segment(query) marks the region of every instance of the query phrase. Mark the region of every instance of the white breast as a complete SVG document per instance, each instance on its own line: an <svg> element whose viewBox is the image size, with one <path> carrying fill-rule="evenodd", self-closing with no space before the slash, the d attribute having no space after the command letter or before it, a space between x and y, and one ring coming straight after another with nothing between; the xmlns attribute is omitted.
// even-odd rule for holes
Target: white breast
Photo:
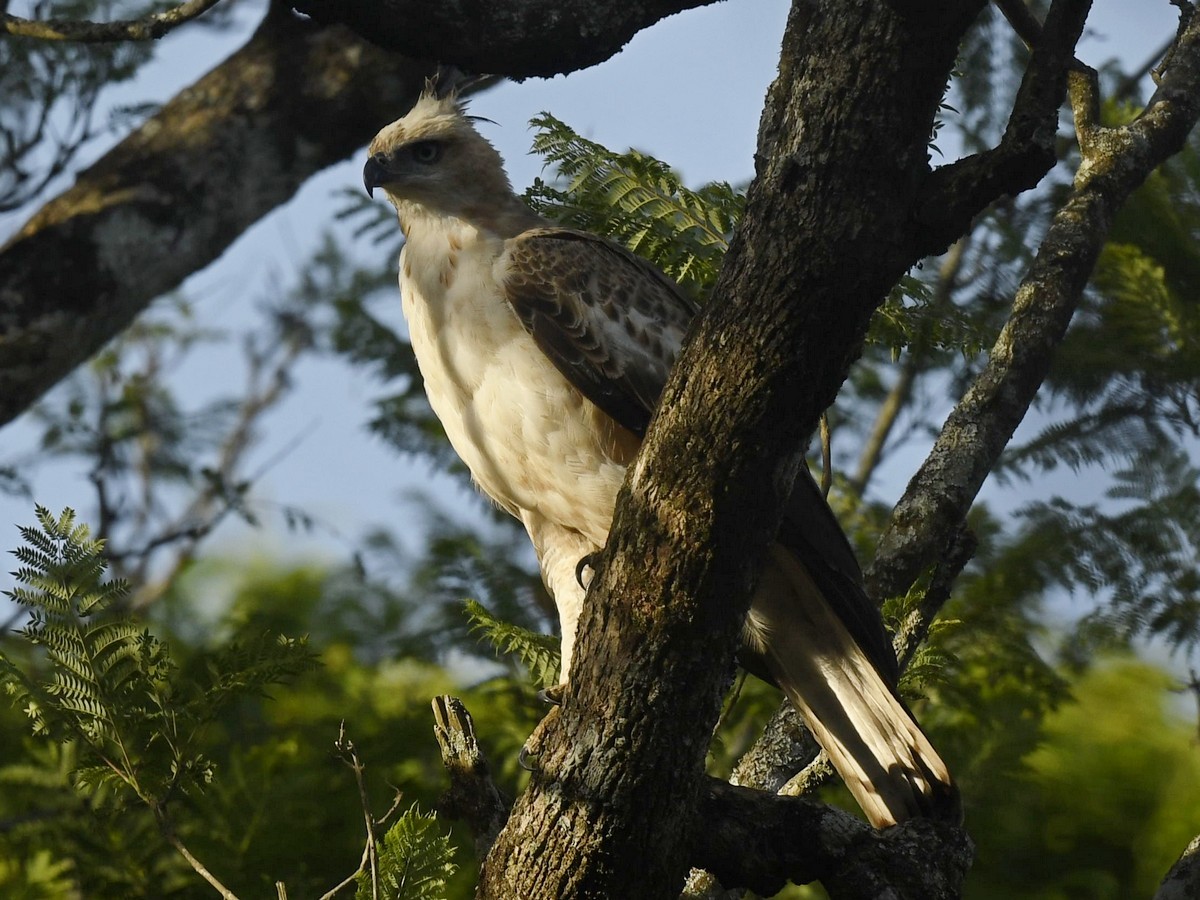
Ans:
<svg viewBox="0 0 1200 900"><path fill-rule="evenodd" d="M503 241L458 222L452 227L413 228L401 256L400 281L404 311L429 400L455 449L483 491L513 515L528 519L530 514L582 533L599 548L605 542L624 468L597 429L597 410L577 392L543 355L504 300L491 272L493 263L503 250Z"/></svg>

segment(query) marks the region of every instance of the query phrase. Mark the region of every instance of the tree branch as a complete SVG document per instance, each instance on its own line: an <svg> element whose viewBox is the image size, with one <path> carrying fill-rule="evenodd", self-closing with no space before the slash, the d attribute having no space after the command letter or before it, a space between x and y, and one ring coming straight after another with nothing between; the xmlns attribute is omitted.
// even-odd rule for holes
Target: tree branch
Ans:
<svg viewBox="0 0 1200 900"><path fill-rule="evenodd" d="M1200 836L1196 836L1189 844L1179 859L1166 874L1152 900L1192 900L1200 894Z"/></svg>
<svg viewBox="0 0 1200 900"><path fill-rule="evenodd" d="M711 827L697 812L704 758L761 556L774 534L807 437L844 378L876 307L910 263L902 239L927 159L926 139L961 37L982 3L945 3L941 14L913 23L886 3L821 0L793 5L777 79L770 92L759 135L758 172L716 288L676 364L640 454L628 473L607 546L581 618L573 675L562 706L546 734L533 778L484 864L478 896L495 897L675 896L683 884L694 830Z"/></svg>
<svg viewBox="0 0 1200 900"><path fill-rule="evenodd" d="M458 4L405 0L292 0L293 8L322 22L344 24L371 42L415 59L452 63L474 73L488 73L519 78L534 76L548 77L596 65L616 54L637 32L676 12L710 4L716 0L604 0L497 0L472 5L469 17Z"/></svg>
<svg viewBox="0 0 1200 900"><path fill-rule="evenodd" d="M716 874L725 888L749 888L765 896L778 892L788 880L799 884L820 880L847 898L875 898L886 888L896 900L936 900L955 897L974 850L961 830L918 820L882 834L851 814L810 801L734 786L715 778L703 779L698 814L705 827L696 829L686 855L691 864ZM443 696L434 699L435 731L451 786L438 805L441 814L464 821L475 837L477 854L482 858L507 817L510 804L496 788L489 775L487 761L479 747L470 715L458 698Z"/></svg>
<svg viewBox="0 0 1200 900"><path fill-rule="evenodd" d="M1109 129L1099 126L1095 73L1080 71L1071 74L1071 98L1083 158L1070 196L1054 217L1036 259L1016 293L1012 314L993 347L989 362L948 419L927 460L917 472L895 510L866 579L874 596L901 595L937 556L961 524L982 483L1025 414L1046 375L1105 240L1117 209L1155 168L1179 150L1200 114L1200 27L1192 21L1180 35L1171 66L1142 115L1125 127Z"/></svg>
<svg viewBox="0 0 1200 900"><path fill-rule="evenodd" d="M25 19L5 13L0 13L0 24L6 32L12 35L42 40L93 43L157 40L175 28L198 17L221 0L189 0L168 10L148 15L140 19L108 22L96 22L76 20L51 20L41 21Z"/></svg>
<svg viewBox="0 0 1200 900"><path fill-rule="evenodd" d="M157 114L78 177L74 186L48 203L0 250L0 426L8 422L126 326L148 304L215 259L249 226L292 196L311 175L351 153L418 96L426 69L366 45L343 29L314 27L287 12L271 14L246 46L163 107Z"/></svg>
<svg viewBox="0 0 1200 900"><path fill-rule="evenodd" d="M973 845L962 830L919 818L881 833L846 812L803 799L777 796L706 778L703 786L699 814L707 826L696 830L689 858L694 865L713 873L725 888L748 888L765 897L777 893L787 882L804 883L820 880L831 896L842 898L893 898L897 900L951 900L960 896L961 884L974 855Z"/></svg>
<svg viewBox="0 0 1200 900"><path fill-rule="evenodd" d="M1015 195L1036 185L1057 161L1055 142L1057 134L1058 111L1065 97L1067 72L1074 62L1074 50L1091 6L1091 0L1054 0L1037 40L1000 144L992 150L975 154L934 170L926 181L916 208L913 260L941 252L966 231L972 219L994 201L1005 195Z"/></svg>
<svg viewBox="0 0 1200 900"><path fill-rule="evenodd" d="M452 696L444 695L433 698L432 704L435 721L434 734L441 750L442 761L450 781L450 788L438 801L439 812L447 817L464 821L474 836L477 859L484 859L508 817L512 804L496 786L491 777L489 764L478 742L472 717L459 699Z"/></svg>

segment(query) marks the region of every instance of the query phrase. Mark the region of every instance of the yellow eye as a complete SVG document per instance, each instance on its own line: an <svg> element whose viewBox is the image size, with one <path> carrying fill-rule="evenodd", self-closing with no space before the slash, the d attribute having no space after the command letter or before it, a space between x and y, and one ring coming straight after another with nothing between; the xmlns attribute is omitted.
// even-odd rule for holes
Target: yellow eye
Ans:
<svg viewBox="0 0 1200 900"><path fill-rule="evenodd" d="M442 142L434 141L423 141L412 144L410 151L414 160L420 163L429 164L436 162L442 154L443 148Z"/></svg>

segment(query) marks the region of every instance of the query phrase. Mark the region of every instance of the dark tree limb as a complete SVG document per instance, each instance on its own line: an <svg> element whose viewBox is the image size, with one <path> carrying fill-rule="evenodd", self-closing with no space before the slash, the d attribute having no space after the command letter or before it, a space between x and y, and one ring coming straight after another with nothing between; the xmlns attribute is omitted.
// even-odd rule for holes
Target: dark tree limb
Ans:
<svg viewBox="0 0 1200 900"><path fill-rule="evenodd" d="M955 897L974 850L961 830L919 820L881 833L847 812L805 800L734 786L714 778L704 778L701 786L697 815L705 826L692 831L693 841L684 851L691 864L716 874L726 888L748 888L766 896L778 892L787 882L804 883L819 880L848 897L894 896L897 900L938 900ZM464 821L474 836L478 855L482 858L509 814L510 804L492 782L486 760L478 744L470 714L456 697L442 696L434 699L435 731L451 786L438 805L441 814Z"/></svg>
<svg viewBox="0 0 1200 900"><path fill-rule="evenodd" d="M794 4L759 136L758 174L715 290L675 368L638 460L631 466L605 553L581 620L572 678L556 720L545 734L534 776L484 864L478 896L486 898L675 897L683 884L695 831L712 827L699 813L704 758L763 551L774 535L807 438L856 357L874 309L910 263L905 237L918 187L927 168L927 137L962 34L983 3L943 3L939 14L914 22L874 0L811 0Z"/></svg>
<svg viewBox="0 0 1200 900"><path fill-rule="evenodd" d="M1193 21L1180 33L1171 65L1145 110L1134 122L1119 128L1104 128L1098 124L1098 100L1094 72L1075 71L1071 76L1071 98L1083 158L1071 194L1054 217L1034 263L1016 293L1012 314L993 347L988 364L949 417L927 460L914 476L894 513L867 576L874 597L902 595L961 525L979 489L1026 412L1047 373L1109 231L1116 210L1156 167L1180 150L1200 114L1200 27Z"/></svg>
<svg viewBox="0 0 1200 900"><path fill-rule="evenodd" d="M0 250L0 425L7 423L125 327L150 303L217 258L249 226L292 196L311 175L351 154L377 130L410 105L423 85L425 68L369 46L344 29L316 27L285 11L272 13L246 46L185 91L78 177L74 186L48 203Z"/></svg>
<svg viewBox="0 0 1200 900"><path fill-rule="evenodd" d="M968 229L971 220L997 199L1033 188L1057 162L1056 147L1058 112L1066 96L1067 73L1074 61L1074 50L1091 6L1091 0L1055 0L1039 33L1000 144L991 150L969 156L933 171L925 183L915 211L913 260L942 252Z"/></svg>
<svg viewBox="0 0 1200 900"><path fill-rule="evenodd" d="M765 897L777 893L787 882L804 883L820 880L831 896L849 898L893 898L897 900L951 900L960 896L961 885L973 858L973 846L962 830L919 818L881 833L844 811L799 798L781 796L734 786L708 777L702 788L699 817L707 826L696 830L690 857L694 865L713 873L725 888L747 888Z"/></svg>
<svg viewBox="0 0 1200 900"><path fill-rule="evenodd" d="M1173 865L1164 878L1152 900L1192 900L1200 895L1200 836L1196 836L1189 844L1177 862Z"/></svg>
<svg viewBox="0 0 1200 900"><path fill-rule="evenodd" d="M518 78L533 76L548 77L596 65L619 52L637 32L674 13L715 2L711 0L508 0L472 4L468 15L460 4L429 2L425 0L292 0L293 8L320 21L342 23L373 43L415 59L451 63L474 73L488 73Z"/></svg>
<svg viewBox="0 0 1200 900"><path fill-rule="evenodd" d="M0 12L0 26L11 35L44 40L89 43L107 43L125 41L157 40L175 28L198 17L217 4L221 0L188 0L175 7L134 20L99 22L76 20L30 20Z"/></svg>

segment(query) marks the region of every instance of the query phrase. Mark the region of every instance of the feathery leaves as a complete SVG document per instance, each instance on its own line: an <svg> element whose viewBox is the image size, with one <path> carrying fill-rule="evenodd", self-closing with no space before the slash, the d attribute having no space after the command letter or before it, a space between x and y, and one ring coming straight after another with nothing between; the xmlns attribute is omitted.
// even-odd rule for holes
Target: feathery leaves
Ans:
<svg viewBox="0 0 1200 900"><path fill-rule="evenodd" d="M422 814L415 803L388 830L379 846L378 894L374 894L370 872L362 871L356 877L357 887L356 900L413 900L440 900L444 897L448 880L458 867L452 860L453 848L448 836L439 829L435 814Z"/></svg>
<svg viewBox="0 0 1200 900"><path fill-rule="evenodd" d="M497 653L515 655L536 683L552 685L558 682L561 658L558 640L550 636L531 631L495 618L481 603L468 599L465 604L472 631L480 632L495 648Z"/></svg>

